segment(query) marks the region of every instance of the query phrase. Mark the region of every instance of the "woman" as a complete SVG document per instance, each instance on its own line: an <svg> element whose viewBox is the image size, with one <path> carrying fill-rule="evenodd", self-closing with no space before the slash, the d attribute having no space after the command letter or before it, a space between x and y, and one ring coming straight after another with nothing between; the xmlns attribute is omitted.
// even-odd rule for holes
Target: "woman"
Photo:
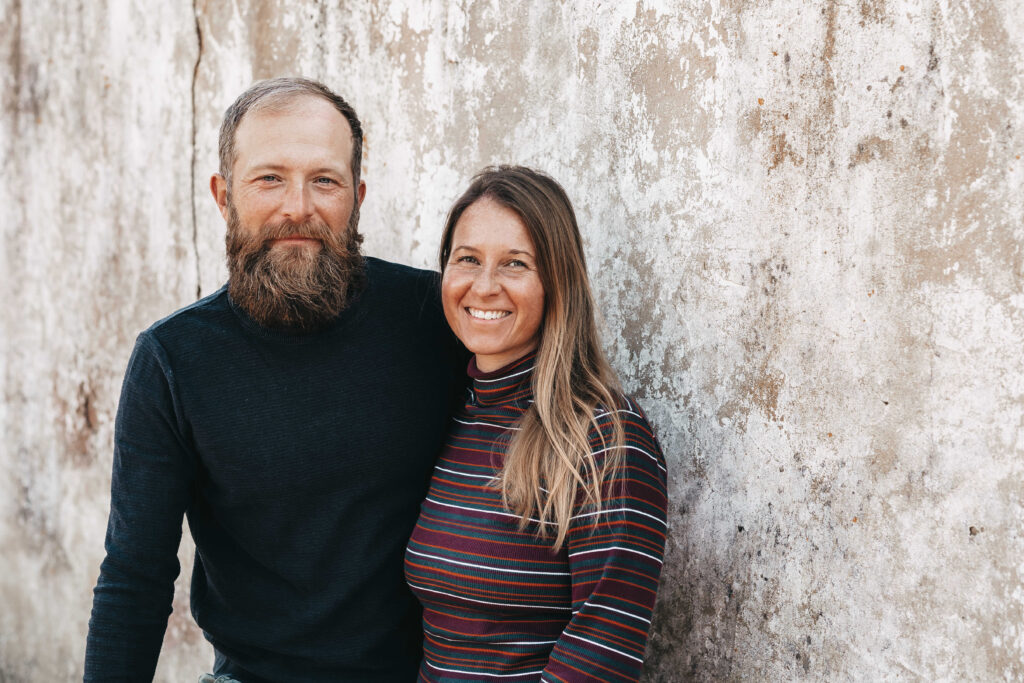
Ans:
<svg viewBox="0 0 1024 683"><path fill-rule="evenodd" d="M563 189L550 177L523 167L502 166L482 171L449 212L440 250L443 306L448 323L474 356L467 369L473 382L464 407L455 415L406 554L406 578L424 607L425 642L421 681L634 681L638 679L660 572L665 538L666 472L660 448L640 408L620 391L600 347L580 236L572 207Z"/></svg>

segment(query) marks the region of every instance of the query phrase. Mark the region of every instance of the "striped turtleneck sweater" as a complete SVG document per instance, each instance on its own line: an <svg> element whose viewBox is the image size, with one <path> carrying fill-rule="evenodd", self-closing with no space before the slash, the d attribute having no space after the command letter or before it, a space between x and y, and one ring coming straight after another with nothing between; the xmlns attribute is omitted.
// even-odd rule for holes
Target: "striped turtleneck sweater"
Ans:
<svg viewBox="0 0 1024 683"><path fill-rule="evenodd" d="M500 492L489 485L502 464L506 444L519 419L533 401L532 380L535 357L531 354L495 372L482 373L471 360L469 371L472 382L465 405L455 415L416 526L408 544L405 561L406 580L424 607L424 658L420 670L420 681L494 681L519 682L635 681L639 678L662 562L666 532L666 468L660 448L644 414L635 402L625 397L619 409L625 430L625 447L615 480L605 483L602 513L596 514L591 506L578 506L572 515L565 543L557 553L551 550L552 538L537 538L535 525L519 531L519 518L503 507ZM601 434L592 428L591 446L600 466L603 460ZM611 432L607 411L598 411L598 422L606 438Z"/></svg>

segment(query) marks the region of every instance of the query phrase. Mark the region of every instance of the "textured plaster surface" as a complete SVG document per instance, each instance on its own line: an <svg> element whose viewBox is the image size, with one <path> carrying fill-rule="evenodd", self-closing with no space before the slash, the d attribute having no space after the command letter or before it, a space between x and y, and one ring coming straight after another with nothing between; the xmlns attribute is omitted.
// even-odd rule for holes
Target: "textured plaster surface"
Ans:
<svg viewBox="0 0 1024 683"><path fill-rule="evenodd" d="M113 419L122 374L134 337L150 323L223 283L223 225L207 191L221 112L252 79L292 73L320 78L353 101L367 128L363 228L369 253L420 266L432 265L444 213L475 170L509 160L543 168L562 181L576 204L612 363L655 423L670 466L670 541L648 655L646 680L1024 680L1024 160L1024 5L1014 0L950 0L553 2L347 0L339 3L251 0L185 2L0 0L0 131L3 258L0 262L0 371L3 377L0 461L0 681L50 681L80 678L91 592L100 563L107 508ZM157 679L190 681L209 664L210 651L188 616L185 576L179 582ZM186 540L180 556L187 576L192 552Z"/></svg>

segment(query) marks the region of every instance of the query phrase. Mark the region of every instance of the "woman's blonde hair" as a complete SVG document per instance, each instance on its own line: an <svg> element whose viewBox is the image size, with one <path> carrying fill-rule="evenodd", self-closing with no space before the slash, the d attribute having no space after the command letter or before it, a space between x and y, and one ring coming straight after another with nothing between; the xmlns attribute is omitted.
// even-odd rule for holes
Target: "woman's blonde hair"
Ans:
<svg viewBox="0 0 1024 683"><path fill-rule="evenodd" d="M562 548L577 499L595 511L602 510L602 485L615 475L624 442L622 419L617 411L621 395L616 377L602 350L595 320L595 308L588 278L582 242L573 208L563 188L552 177L526 167L505 165L486 168L474 177L468 189L454 204L447 217L439 253L442 274L449 260L454 230L464 210L485 197L518 214L534 245L538 272L545 294L544 314L532 383L535 401L520 418L517 430L507 444L504 467L491 484L501 489L505 507L521 517L520 528L525 529L531 521L538 522L538 534L546 539L550 525L556 528L552 549ZM594 451L606 451L599 467ZM591 434L599 440L599 445L591 445ZM604 429L597 423L600 415Z"/></svg>

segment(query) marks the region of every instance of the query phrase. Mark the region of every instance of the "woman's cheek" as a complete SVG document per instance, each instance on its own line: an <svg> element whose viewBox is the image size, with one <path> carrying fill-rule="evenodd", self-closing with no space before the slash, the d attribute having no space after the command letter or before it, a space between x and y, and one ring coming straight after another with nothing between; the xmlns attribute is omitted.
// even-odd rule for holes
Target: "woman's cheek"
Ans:
<svg viewBox="0 0 1024 683"><path fill-rule="evenodd" d="M447 322L456 335L461 337L458 327L458 321L457 314L460 308L459 303L461 296L457 291L457 278L452 275L451 270L447 270L442 278L441 293L442 305Z"/></svg>

